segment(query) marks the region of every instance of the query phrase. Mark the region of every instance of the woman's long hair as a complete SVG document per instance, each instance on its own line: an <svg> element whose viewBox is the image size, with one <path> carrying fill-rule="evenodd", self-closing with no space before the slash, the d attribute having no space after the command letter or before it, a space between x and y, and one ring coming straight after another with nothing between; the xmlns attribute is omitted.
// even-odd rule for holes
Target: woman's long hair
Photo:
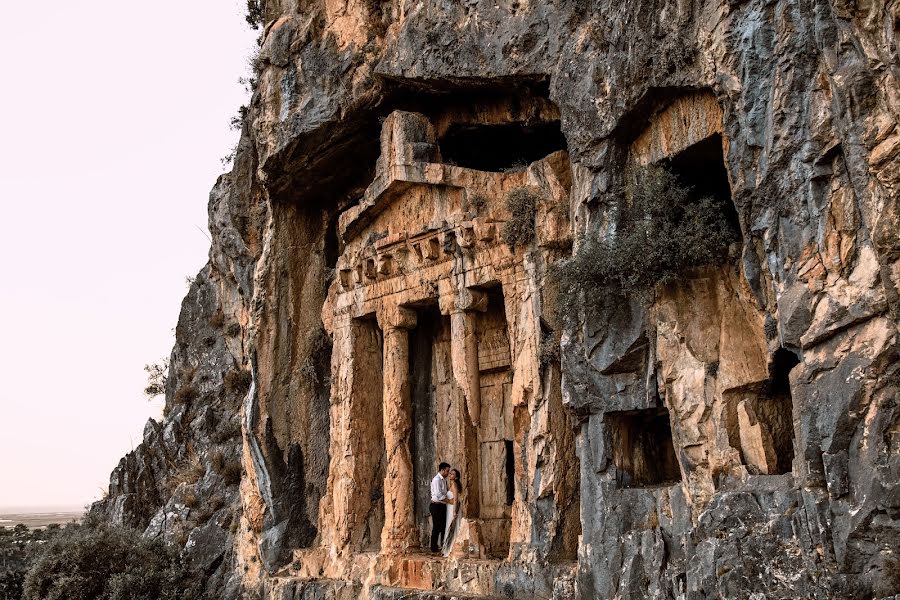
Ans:
<svg viewBox="0 0 900 600"><path fill-rule="evenodd" d="M460 471L456 469L452 469L453 474L454 473L456 477L455 481L457 488L458 493L462 493L463 489L463 485L461 479L461 475Z"/></svg>

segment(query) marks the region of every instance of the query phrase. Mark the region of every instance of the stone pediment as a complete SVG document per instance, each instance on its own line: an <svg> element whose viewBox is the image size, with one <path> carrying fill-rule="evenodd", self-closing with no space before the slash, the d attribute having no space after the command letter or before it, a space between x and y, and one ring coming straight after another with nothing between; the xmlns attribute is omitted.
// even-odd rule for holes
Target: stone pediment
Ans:
<svg viewBox="0 0 900 600"><path fill-rule="evenodd" d="M425 269L500 245L500 228L504 220L502 197L511 189L528 185L528 173L523 169L509 173L480 171L442 163L432 125L423 115L395 110L385 121L381 137L382 152L376 166L376 176L365 192L359 204L345 211L339 218L339 233L344 244L344 251L338 262L338 282L342 291L373 284L394 277Z"/></svg>

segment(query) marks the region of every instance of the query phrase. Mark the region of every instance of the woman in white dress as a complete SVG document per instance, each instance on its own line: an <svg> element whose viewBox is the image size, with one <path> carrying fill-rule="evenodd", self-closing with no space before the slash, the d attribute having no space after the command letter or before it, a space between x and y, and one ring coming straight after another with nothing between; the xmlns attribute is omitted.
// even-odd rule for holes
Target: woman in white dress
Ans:
<svg viewBox="0 0 900 600"><path fill-rule="evenodd" d="M461 475L459 471L452 468L448 476L447 511L447 523L444 538L444 542L442 554L446 557L450 554L461 519L461 502L462 490Z"/></svg>

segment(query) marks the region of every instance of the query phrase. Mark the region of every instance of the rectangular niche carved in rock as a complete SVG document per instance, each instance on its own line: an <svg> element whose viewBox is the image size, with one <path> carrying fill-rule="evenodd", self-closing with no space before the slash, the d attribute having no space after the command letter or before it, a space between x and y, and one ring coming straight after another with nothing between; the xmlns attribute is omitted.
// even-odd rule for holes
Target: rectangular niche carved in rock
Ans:
<svg viewBox="0 0 900 600"><path fill-rule="evenodd" d="M667 486L681 481L681 472L674 448L668 410L664 408L652 408L642 410L607 413L604 418L611 443L613 461L616 468L617 484L619 488L627 488Z"/></svg>
<svg viewBox="0 0 900 600"><path fill-rule="evenodd" d="M427 548L430 540L431 522L429 510L430 500L430 482L437 470L439 462L445 461L455 465L461 464L461 450L451 441L458 438L457 429L460 425L453 419L455 395L451 361L450 328L449 317L440 314L436 306L417 308L417 325L410 333L409 345L411 406L413 427L410 444L413 467L415 518L422 547Z"/></svg>
<svg viewBox="0 0 900 600"><path fill-rule="evenodd" d="M787 349L781 348L774 353L769 368L769 378L763 393L747 393L736 402L736 412L741 452L744 463L752 474L785 474L791 472L794 453L793 409L789 378L789 373L799 362L797 356Z"/></svg>
<svg viewBox="0 0 900 600"><path fill-rule="evenodd" d="M479 454L477 463L480 471L479 515L482 521L482 534L487 554L492 557L504 557L508 554L511 528L511 508L515 495L515 459L512 441L515 437L511 396L512 377L510 344L502 288L495 287L484 290L488 296L487 310L478 314L476 327L481 399L481 418L477 430Z"/></svg>

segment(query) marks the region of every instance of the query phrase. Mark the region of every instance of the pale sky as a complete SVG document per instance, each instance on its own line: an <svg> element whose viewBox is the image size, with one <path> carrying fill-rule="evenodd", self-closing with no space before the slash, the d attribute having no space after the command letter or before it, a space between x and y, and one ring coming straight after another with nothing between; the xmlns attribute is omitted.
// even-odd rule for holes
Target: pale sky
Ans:
<svg viewBox="0 0 900 600"><path fill-rule="evenodd" d="M256 35L244 22L242 0L164 0L148 3L101 0L48 0L36 3L3 1L0 7L0 89L0 257L0 312L5 320L0 348L0 508L27 505L80 507L99 497L120 457L139 444L146 419L160 416L162 402L149 403L141 393L147 378L142 366L169 354L187 276L193 276L206 262L209 244L206 234L208 192L223 168L220 160L237 142L228 122L247 97L237 78L247 74L247 63Z"/></svg>

